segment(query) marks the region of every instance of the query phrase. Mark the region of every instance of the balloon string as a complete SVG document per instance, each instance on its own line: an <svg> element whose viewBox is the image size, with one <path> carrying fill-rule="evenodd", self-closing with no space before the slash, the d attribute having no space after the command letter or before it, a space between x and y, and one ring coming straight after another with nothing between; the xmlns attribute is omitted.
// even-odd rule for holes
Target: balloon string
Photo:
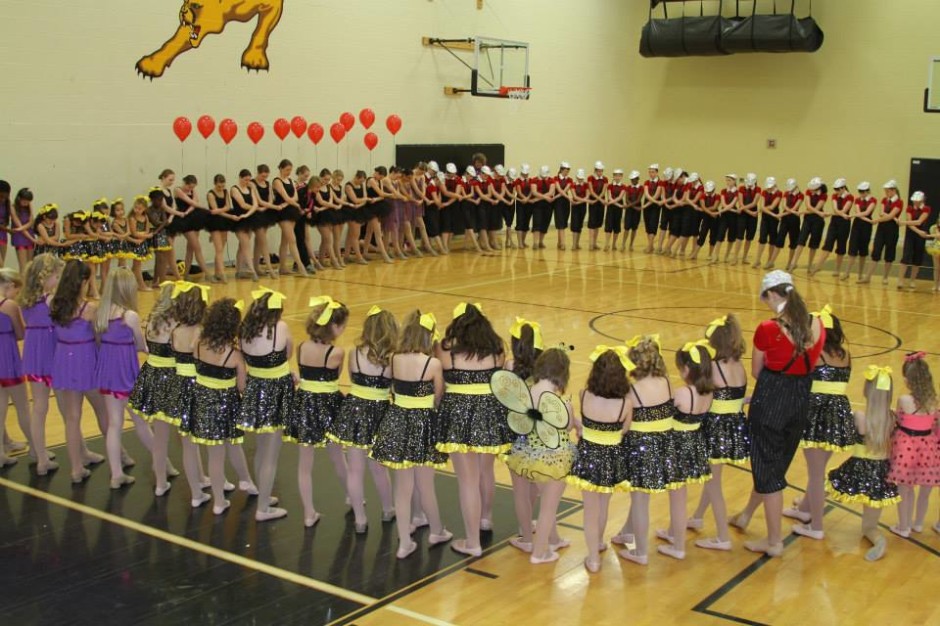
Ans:
<svg viewBox="0 0 940 626"><path fill-rule="evenodd" d="M184 162L184 145L185 144L181 143L181 158L180 156L181 161L180 170L181 172L185 171Z"/></svg>
<svg viewBox="0 0 940 626"><path fill-rule="evenodd" d="M206 185L208 181L208 154L209 150L208 143L208 138L205 143L205 176L203 184Z"/></svg>

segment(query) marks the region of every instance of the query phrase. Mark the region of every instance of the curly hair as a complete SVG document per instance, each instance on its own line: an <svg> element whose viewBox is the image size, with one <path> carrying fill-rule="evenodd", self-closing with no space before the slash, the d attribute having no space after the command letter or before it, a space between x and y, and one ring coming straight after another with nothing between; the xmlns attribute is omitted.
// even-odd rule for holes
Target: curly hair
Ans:
<svg viewBox="0 0 940 626"><path fill-rule="evenodd" d="M587 389L591 394L602 398L617 399L626 397L630 390L630 385L626 370L622 364L618 355L612 351L606 351L599 356L593 364L587 383Z"/></svg>
<svg viewBox="0 0 940 626"><path fill-rule="evenodd" d="M521 326L519 338L511 337L511 349L513 357L513 372L525 381L533 375L533 369L537 360L543 351L535 348L535 335L533 327L528 324Z"/></svg>
<svg viewBox="0 0 940 626"><path fill-rule="evenodd" d="M206 310L200 336L200 344L215 352L220 352L235 345L239 326L241 321L240 311L235 306L235 300L231 298L224 298L215 302Z"/></svg>
<svg viewBox="0 0 940 626"><path fill-rule="evenodd" d="M534 364L533 370L531 375L536 383L543 380L549 380L560 393L565 393L570 377L570 358L565 350L554 348L540 352ZM526 326L522 328L532 328Z"/></svg>
<svg viewBox="0 0 940 626"><path fill-rule="evenodd" d="M383 368L388 366L399 339L399 329L397 321L391 312L383 310L378 313L367 317L363 325L362 333L356 343L357 349L365 349L367 358L370 362Z"/></svg>
<svg viewBox="0 0 940 626"><path fill-rule="evenodd" d="M835 356L841 359L845 359L849 353L844 346L846 339L841 323L838 317L832 315L833 324L832 328L826 328L825 340L823 350L826 354Z"/></svg>
<svg viewBox="0 0 940 626"><path fill-rule="evenodd" d="M36 256L28 265L25 274L24 286L18 295L17 300L22 308L30 308L45 298L44 286L49 277L61 271L65 264L60 258L48 253L44 253Z"/></svg>
<svg viewBox="0 0 940 626"><path fill-rule="evenodd" d="M317 324L317 320L324 310L327 304L323 303L312 308L305 323L305 329L311 340L321 343L329 343L336 339L336 327L341 326L347 322L349 315L349 311L347 307L341 303L339 308L334 309L329 320L326 324L322 325Z"/></svg>
<svg viewBox="0 0 940 626"><path fill-rule="evenodd" d="M687 370L687 375L683 378L687 384L695 388L696 392L700 395L705 395L713 393L716 388L712 378L712 358L705 350L695 348L698 352L701 361L697 364L692 358L690 353L680 350L676 352L675 364L680 371L685 367Z"/></svg>
<svg viewBox="0 0 940 626"><path fill-rule="evenodd" d="M200 324L204 317L207 306L206 302L202 298L201 290L194 288L179 294L173 301L171 309L171 315L179 324L189 326L195 326Z"/></svg>
<svg viewBox="0 0 940 626"><path fill-rule="evenodd" d="M922 358L904 362L902 372L911 394L919 410L925 413L931 413L937 409L937 394L933 378L926 360Z"/></svg>
<svg viewBox="0 0 940 626"><path fill-rule="evenodd" d="M396 352L399 353L421 353L430 355L434 343L433 338L433 331L425 328L420 324L421 312L417 309L407 314L402 325L402 329Z"/></svg>
<svg viewBox="0 0 940 626"><path fill-rule="evenodd" d="M667 374L666 366L660 351L658 343L651 337L648 336L643 338L637 346L630 348L629 353L630 360L636 365L636 369L632 372L634 379L638 380L650 377L665 377Z"/></svg>
<svg viewBox="0 0 940 626"><path fill-rule="evenodd" d="M50 317L55 324L62 326L69 324L75 317L79 309L83 286L91 277L91 271L88 265L79 260L69 260L63 270L50 306Z"/></svg>
<svg viewBox="0 0 940 626"><path fill-rule="evenodd" d="M470 359L481 359L491 356L499 356L505 353L504 342L495 331L491 323L476 306L468 304L464 313L453 320L448 326L441 344L443 349L456 354L461 354Z"/></svg>
<svg viewBox="0 0 940 626"><path fill-rule="evenodd" d="M716 351L716 355L715 360L721 361L726 360L736 361L741 359L744 354L746 347L740 322L735 314L729 313L726 317L726 321L724 325L716 327L711 336L708 338L711 345Z"/></svg>
<svg viewBox="0 0 940 626"><path fill-rule="evenodd" d="M272 294L266 293L259 298L253 301L248 311L245 315L240 325L239 334L242 341L248 342L264 334L266 339L270 339L277 324L281 318L283 310L279 308L269 308L268 303Z"/></svg>
<svg viewBox="0 0 940 626"><path fill-rule="evenodd" d="M172 298L172 293L174 287L172 283L167 283L162 287L152 308L147 323L147 328L152 331L158 333L170 327L175 320L172 314L174 302Z"/></svg>

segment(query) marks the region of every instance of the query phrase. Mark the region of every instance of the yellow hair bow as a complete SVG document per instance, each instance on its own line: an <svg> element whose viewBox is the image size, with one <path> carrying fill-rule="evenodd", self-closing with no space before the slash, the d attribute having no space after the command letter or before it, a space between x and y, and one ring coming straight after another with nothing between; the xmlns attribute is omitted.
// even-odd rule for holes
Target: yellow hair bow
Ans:
<svg viewBox="0 0 940 626"><path fill-rule="evenodd" d="M520 317L516 317L514 322L510 328L510 336L516 339L521 339L521 331L524 326L530 326L533 331L533 348L540 350L544 349L543 335L542 334L540 324L536 322L530 321Z"/></svg>
<svg viewBox="0 0 940 626"><path fill-rule="evenodd" d="M333 311L340 308L342 304L334 300L328 295L316 297L311 297L308 304L311 308L316 306L325 305L323 310L317 319L315 323L319 326L324 326L328 324L332 317Z"/></svg>
<svg viewBox="0 0 940 626"><path fill-rule="evenodd" d="M283 304L286 296L282 293L263 286L262 286L257 289L251 291L251 296L253 300L258 300L267 294L271 294L267 305L267 309L283 309Z"/></svg>
<svg viewBox="0 0 940 626"><path fill-rule="evenodd" d="M373 305L369 310L367 313L366 317L370 317L377 314L382 313L383 309L377 305Z"/></svg>
<svg viewBox="0 0 940 626"><path fill-rule="evenodd" d="M116 197L111 203L112 207L113 206L117 204L125 202L124 201L123 197Z"/></svg>
<svg viewBox="0 0 940 626"><path fill-rule="evenodd" d="M683 345L681 351L689 354L693 362L697 364L702 364L701 351L703 350L712 358L716 357L717 352L706 339L693 342L688 342Z"/></svg>
<svg viewBox="0 0 940 626"><path fill-rule="evenodd" d="M87 219L88 216L86 212L80 211L76 211L71 214L70 217L73 218L83 221Z"/></svg>
<svg viewBox="0 0 940 626"><path fill-rule="evenodd" d="M629 373L636 369L636 365L631 361L628 355L628 349L626 345L616 346L598 345L591 354L590 357L591 362L595 362L601 355L609 351L616 354L625 370Z"/></svg>
<svg viewBox="0 0 940 626"><path fill-rule="evenodd" d="M831 306L827 304L819 311L811 313L812 315L818 317L826 329L832 329L834 325Z"/></svg>
<svg viewBox="0 0 940 626"><path fill-rule="evenodd" d="M106 197L102 197L98 199L93 203L93 206L104 205L108 205L109 203L108 199Z"/></svg>
<svg viewBox="0 0 940 626"><path fill-rule="evenodd" d="M148 193L159 192L163 193L163 188L158 186L152 186L148 191Z"/></svg>
<svg viewBox="0 0 940 626"><path fill-rule="evenodd" d="M236 308L239 312L244 313L245 309L245 303L243 299L238 299L234 304L234 308Z"/></svg>
<svg viewBox="0 0 940 626"><path fill-rule="evenodd" d="M892 368L888 366L869 365L864 375L867 380L871 381L876 380L876 389L883 391L889 391L891 388L891 376L893 372Z"/></svg>
<svg viewBox="0 0 940 626"><path fill-rule="evenodd" d="M149 197L142 195L138 195L134 197L135 204L137 202L141 202L145 204L149 201Z"/></svg>
<svg viewBox="0 0 940 626"><path fill-rule="evenodd" d="M102 220L106 220L108 218L105 214L98 211L93 211L90 216L94 219Z"/></svg>
<svg viewBox="0 0 940 626"><path fill-rule="evenodd" d="M660 336L657 332L656 334L644 335L638 335L626 342L626 348L637 348L644 340L648 339L656 345L657 351L661 354L662 349L661 345Z"/></svg>
<svg viewBox="0 0 940 626"><path fill-rule="evenodd" d="M472 306L482 313L482 305L479 303L473 303L461 302L454 308L453 313L453 318L455 319L465 314L468 306Z"/></svg>
<svg viewBox="0 0 940 626"><path fill-rule="evenodd" d="M710 322L706 330L705 334L706 338L710 338L717 329L717 328L725 326L727 324L728 318L726 314Z"/></svg>
<svg viewBox="0 0 940 626"><path fill-rule="evenodd" d="M424 328L432 333L433 341L440 341L441 336L437 328L437 321L435 315L431 312L420 315L419 324Z"/></svg>
<svg viewBox="0 0 940 626"><path fill-rule="evenodd" d="M201 297L204 302L208 303L209 299L209 293L210 287L207 285L203 285L186 281L178 281L174 283L174 288L171 297L175 299L180 295L188 292L195 288L199 289L201 293Z"/></svg>
<svg viewBox="0 0 940 626"><path fill-rule="evenodd" d="M46 204L36 213L39 215L43 215L57 209L57 205L53 204Z"/></svg>

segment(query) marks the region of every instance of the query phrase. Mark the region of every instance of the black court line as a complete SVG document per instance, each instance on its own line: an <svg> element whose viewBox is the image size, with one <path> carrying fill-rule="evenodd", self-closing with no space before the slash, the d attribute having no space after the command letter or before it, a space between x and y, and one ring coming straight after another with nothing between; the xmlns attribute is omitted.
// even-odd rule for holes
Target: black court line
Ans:
<svg viewBox="0 0 940 626"><path fill-rule="evenodd" d="M583 530L583 526L565 522L558 521L556 525L561 526L567 528L578 530Z"/></svg>
<svg viewBox="0 0 940 626"><path fill-rule="evenodd" d="M498 579L499 577L498 575L483 571L478 569L468 567L464 570L467 572L479 576L490 579Z"/></svg>

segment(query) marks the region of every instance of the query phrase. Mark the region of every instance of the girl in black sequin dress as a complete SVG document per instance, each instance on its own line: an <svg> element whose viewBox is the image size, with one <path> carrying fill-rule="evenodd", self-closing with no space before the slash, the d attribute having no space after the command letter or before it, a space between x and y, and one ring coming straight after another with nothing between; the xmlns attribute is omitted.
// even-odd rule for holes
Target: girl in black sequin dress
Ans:
<svg viewBox="0 0 940 626"><path fill-rule="evenodd" d="M621 443L625 432L631 427L632 406L628 399L630 388L628 374L633 365L626 355L625 347L610 348L599 346L592 355L593 365L585 388L580 394L581 420L574 420L579 434L576 458L566 482L582 490L584 507L584 531L588 554L584 561L585 568L592 573L599 572L601 565L599 554L608 548L603 536L606 526L611 495L625 480Z"/></svg>
<svg viewBox="0 0 940 626"><path fill-rule="evenodd" d="M240 394L245 388L246 377L245 362L236 345L240 314L233 299L227 298L213 304L206 312L195 353L196 382L194 394L193 417L189 438L192 442L208 447L209 473L214 500L213 513L220 516L231 505L225 498L224 464L227 450L238 475L242 488L253 486L242 447L243 433L236 424L240 406Z"/></svg>
<svg viewBox="0 0 940 626"><path fill-rule="evenodd" d="M310 339L298 345L297 358L300 375L299 387L295 392L286 423L284 439L301 445L298 455L298 485L304 509L304 525L311 528L321 517L314 507L312 476L315 448L327 446L341 483L345 486L346 466L342 448L334 443L327 444L326 432L338 416L344 397L339 390L338 381L345 357L344 349L333 346L335 341L345 329L349 315L347 307L327 296L310 299L311 310L304 326Z"/></svg>
<svg viewBox="0 0 940 626"><path fill-rule="evenodd" d="M472 556L480 556L482 552L479 539L481 530L492 530L492 506L495 488L495 457L510 450L512 437L505 418L505 409L492 393L489 382L494 372L501 370L505 359L504 344L478 306L461 302L454 310L454 318L436 352L444 367L445 392L438 410L440 428L437 449L450 454L457 476L461 507L467 539L453 542L451 546L455 551Z"/></svg>
<svg viewBox="0 0 940 626"><path fill-rule="evenodd" d="M417 487L421 505L431 527L427 542L432 546L449 541L453 535L444 528L440 517L434 485L434 470L445 466L447 454L438 451L436 447L438 426L436 408L444 392L443 369L439 360L430 356L436 341L437 324L432 313L422 314L415 309L405 320L396 353L391 361L393 400L377 430L370 457L395 471L395 510L400 543L396 556L401 559L407 558L418 548L412 537L412 495Z"/></svg>
<svg viewBox="0 0 940 626"><path fill-rule="evenodd" d="M706 331L706 336L716 353L712 363L712 381L715 386L712 404L702 423L702 429L712 477L705 484L698 506L688 521L688 528L698 530L704 527L704 515L711 505L717 529L717 537L697 539L694 544L699 548L724 550L731 546L726 505L722 489L722 471L725 464L744 466L749 458L750 439L747 419L744 409L748 378L741 361L745 348L744 340L739 321L735 315L729 314L713 321Z"/></svg>
<svg viewBox="0 0 940 626"><path fill-rule="evenodd" d="M364 502L364 480L367 463L380 498L382 509L382 521L391 521L395 515L389 470L375 461L367 458L375 438L375 433L389 406L391 381L390 364L393 351L398 341L399 331L397 322L391 313L374 305L367 314L362 331L348 365L352 385L349 393L343 401L338 416L330 425L326 434L330 441L343 446L346 460L346 490L354 513L356 533L365 532L367 524Z"/></svg>
<svg viewBox="0 0 940 626"><path fill-rule="evenodd" d="M265 521L286 516L287 510L272 505L276 500L271 497L282 439L281 431L285 425L293 396L294 379L288 363L288 355L292 349L292 339L287 325L281 318L285 296L281 293L262 287L251 292L253 301L241 324L240 331L241 350L247 365L247 381L238 417L238 427L245 431L255 433L257 440L254 469L258 482L259 497L255 520Z"/></svg>

